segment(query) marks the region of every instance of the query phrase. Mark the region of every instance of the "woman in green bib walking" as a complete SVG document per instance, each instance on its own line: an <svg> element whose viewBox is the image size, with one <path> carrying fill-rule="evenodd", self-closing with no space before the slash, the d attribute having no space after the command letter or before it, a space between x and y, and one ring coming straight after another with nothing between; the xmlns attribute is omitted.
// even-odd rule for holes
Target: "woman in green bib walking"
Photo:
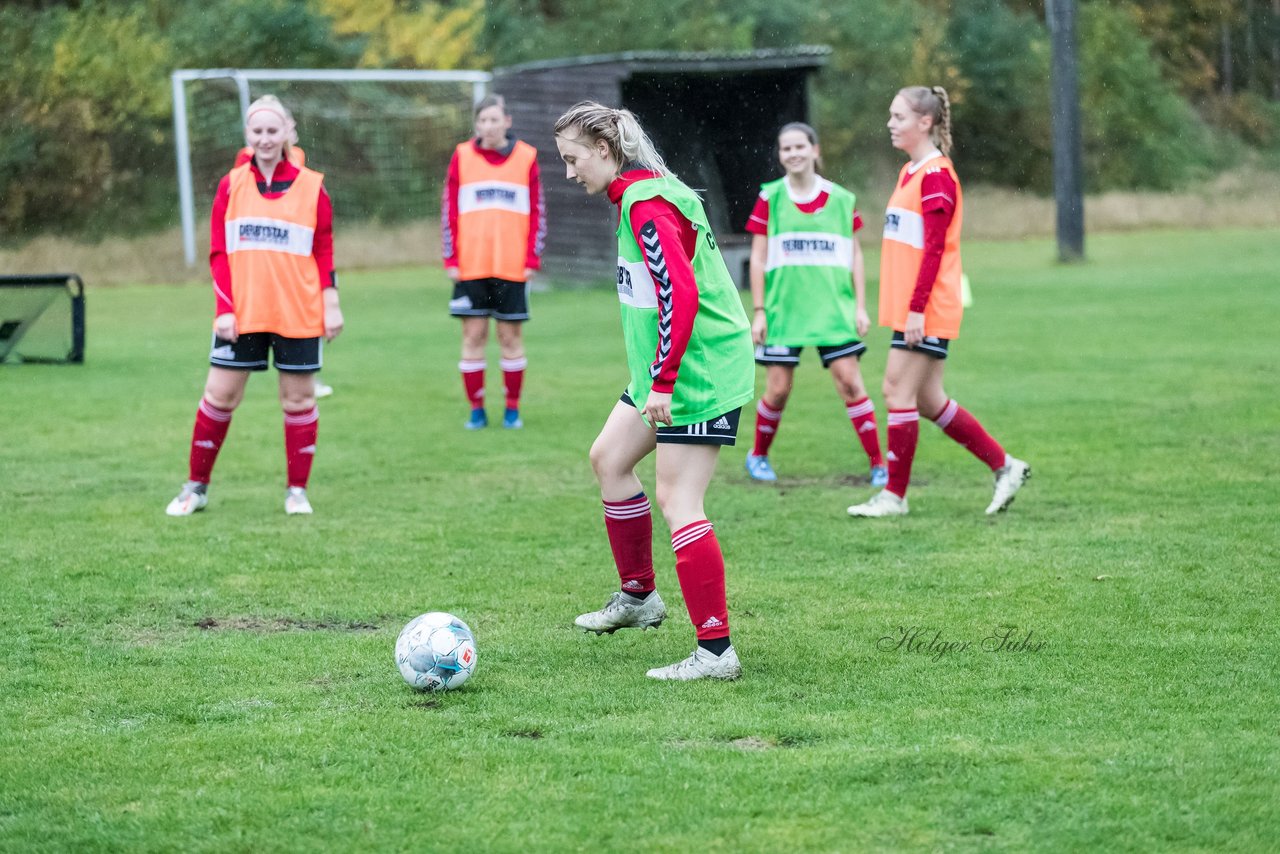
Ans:
<svg viewBox="0 0 1280 854"><path fill-rule="evenodd" d="M601 610L580 615L575 625L598 634L660 625L667 611L654 586L651 507L634 468L656 448L657 501L671 532L678 579L697 638L697 647L687 659L646 672L649 677L665 680L736 679L742 671L731 641L725 591L724 560L712 525L706 518L703 501L721 446L735 443L741 407L753 398L754 373L748 320L696 194L672 175L633 115L592 102L581 102L560 117L555 126L556 141L567 175L591 194L605 193L619 208L617 282L630 381L591 448L590 459L601 489L606 526L621 585Z"/></svg>
<svg viewBox="0 0 1280 854"><path fill-rule="evenodd" d="M808 124L796 122L785 125L778 135L778 158L786 173L783 178L764 184L746 227L753 236L749 270L754 312L752 328L756 362L766 367L766 391L758 403L754 449L746 458L746 470L754 480L776 481L768 455L792 388L794 373L804 346L816 346L824 368L828 368L855 432L869 461L871 485L880 487L887 482L887 470L880 448L874 405L867 395L858 362L867 347L861 340L871 325L866 309L864 263L856 232L862 225L854 194L818 175L819 151L817 134Z"/></svg>

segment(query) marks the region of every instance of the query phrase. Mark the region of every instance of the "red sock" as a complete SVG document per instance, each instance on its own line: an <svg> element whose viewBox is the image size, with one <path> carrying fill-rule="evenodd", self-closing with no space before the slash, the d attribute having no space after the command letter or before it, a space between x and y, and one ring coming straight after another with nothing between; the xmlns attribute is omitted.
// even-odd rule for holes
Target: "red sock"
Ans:
<svg viewBox="0 0 1280 854"><path fill-rule="evenodd" d="M910 478L911 469L918 438L918 410L914 409L889 409L888 414L887 442L888 448L887 462L888 472L888 483L886 490L900 497L905 497Z"/></svg>
<svg viewBox="0 0 1280 854"><path fill-rule="evenodd" d="M770 447L776 436L782 414L783 407L779 406L776 410L767 405L763 399L758 402L756 424L755 443L752 454L758 456L767 456Z"/></svg>
<svg viewBox="0 0 1280 854"><path fill-rule="evenodd" d="M485 374L486 362L482 360L461 360L458 365L462 378L467 399L472 409L482 408L484 404L485 387Z"/></svg>
<svg viewBox="0 0 1280 854"><path fill-rule="evenodd" d="M505 405L507 409L518 409L521 393L525 370L527 366L527 358L523 357L516 359L502 359L500 363L503 374L506 397Z"/></svg>
<svg viewBox="0 0 1280 854"><path fill-rule="evenodd" d="M230 424L233 411L218 409L202 397L198 408L194 426L189 461L189 480L207 484L210 480L212 470Z"/></svg>
<svg viewBox="0 0 1280 854"><path fill-rule="evenodd" d="M285 444L287 463L288 486L306 488L315 453L318 428L318 408L314 406L302 412L285 412L284 417Z"/></svg>
<svg viewBox="0 0 1280 854"><path fill-rule="evenodd" d="M621 583L621 590L635 595L642 595L654 589L654 574L652 554L652 519L650 503L643 492L632 498L617 502L604 501L605 524Z"/></svg>
<svg viewBox="0 0 1280 854"><path fill-rule="evenodd" d="M1005 465L1006 454L1002 446L987 433L978 420L953 400L949 400L942 410L932 419L943 431L946 435L963 446L994 471Z"/></svg>
<svg viewBox="0 0 1280 854"><path fill-rule="evenodd" d="M728 637L730 633L725 588L725 570L723 556L711 523L705 519L685 526L672 534L672 543L676 558L676 570L688 613L695 628L698 641Z"/></svg>
<svg viewBox="0 0 1280 854"><path fill-rule="evenodd" d="M870 465L874 467L884 465L884 461L880 448L874 403L866 396L856 401L846 401L847 412L856 433L868 457Z"/></svg>

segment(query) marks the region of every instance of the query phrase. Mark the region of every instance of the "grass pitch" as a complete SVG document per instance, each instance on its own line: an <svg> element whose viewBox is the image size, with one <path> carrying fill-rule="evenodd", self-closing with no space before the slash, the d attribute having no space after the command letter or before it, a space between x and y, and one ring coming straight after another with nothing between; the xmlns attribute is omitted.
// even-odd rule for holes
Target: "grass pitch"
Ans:
<svg viewBox="0 0 1280 854"><path fill-rule="evenodd" d="M948 365L948 390L1036 473L1007 515L985 518L991 477L962 449L923 422L907 519L849 520L843 508L869 495L861 452L815 353L808 352L772 454L779 485L749 483L742 470L753 418L723 457L707 503L727 556L731 623L746 673L737 684L653 684L643 671L685 656L694 644L675 580L665 527L654 510L658 583L673 613L661 631L596 637L572 629L574 615L600 606L616 583L585 451L625 382L615 299L608 291L535 294L523 431L464 432L456 322L445 316L446 282L434 269L346 275L342 291L349 331L328 349L324 376L338 391L323 403L311 518L284 516L282 431L273 374L254 377L217 466L208 511L184 520L162 513L183 478L192 419L205 371L211 298L203 286L90 290L87 365L0 367L0 850L256 851L375 850L1273 850L1280 845L1280 634L1276 626L1280 556L1280 350L1277 234L1263 231L1096 236L1088 265L1054 266L1048 242L965 245L976 298ZM416 613L439 609L458 613L478 634L479 670L464 690L443 696L411 693L391 661L395 634ZM878 330L863 368L878 403L887 334ZM496 351L490 353L490 398L500 396Z"/></svg>

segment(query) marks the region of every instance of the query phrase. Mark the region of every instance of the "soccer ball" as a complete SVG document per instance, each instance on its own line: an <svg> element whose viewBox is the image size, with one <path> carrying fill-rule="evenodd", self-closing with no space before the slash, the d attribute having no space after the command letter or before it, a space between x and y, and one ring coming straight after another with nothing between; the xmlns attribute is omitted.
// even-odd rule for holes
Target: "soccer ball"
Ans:
<svg viewBox="0 0 1280 854"><path fill-rule="evenodd" d="M424 691L441 691L455 689L462 685L473 673L477 660L477 653L473 634L467 625L452 614L441 612L429 612L416 617L405 626L400 633L395 646L395 659L402 677L413 688Z"/></svg>

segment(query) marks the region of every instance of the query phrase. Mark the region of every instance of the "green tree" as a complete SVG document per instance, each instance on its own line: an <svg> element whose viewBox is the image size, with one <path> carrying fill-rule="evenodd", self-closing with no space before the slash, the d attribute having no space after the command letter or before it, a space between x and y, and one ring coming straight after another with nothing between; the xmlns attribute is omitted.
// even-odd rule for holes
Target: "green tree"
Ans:
<svg viewBox="0 0 1280 854"><path fill-rule="evenodd" d="M145 176L163 156L163 123L170 114L165 76L172 63L167 43L137 7L122 12L104 4L90 3L77 10L51 8L33 16L8 14L3 29L7 54L16 57L4 114L7 125L22 124L23 130L5 144L9 154L0 156L8 179L4 187L6 225L16 230L75 227L95 217L117 224L147 205L138 202L155 194L155 183Z"/></svg>
<svg viewBox="0 0 1280 854"><path fill-rule="evenodd" d="M1211 161L1212 138L1186 102L1179 98L1171 83L1162 78L1160 65L1128 10L1105 2L1094 2L1083 5L1080 18L1081 88L1086 167L1091 190L1136 187L1167 189L1177 186Z"/></svg>
<svg viewBox="0 0 1280 854"><path fill-rule="evenodd" d="M958 155L964 162L965 174L979 180L1013 184L1043 192L1051 190L1051 136L1048 80L1049 51L1045 27L1028 12L1015 12L999 0L960 0L955 6L948 31L950 49L958 69L959 87L952 93L954 134Z"/></svg>

